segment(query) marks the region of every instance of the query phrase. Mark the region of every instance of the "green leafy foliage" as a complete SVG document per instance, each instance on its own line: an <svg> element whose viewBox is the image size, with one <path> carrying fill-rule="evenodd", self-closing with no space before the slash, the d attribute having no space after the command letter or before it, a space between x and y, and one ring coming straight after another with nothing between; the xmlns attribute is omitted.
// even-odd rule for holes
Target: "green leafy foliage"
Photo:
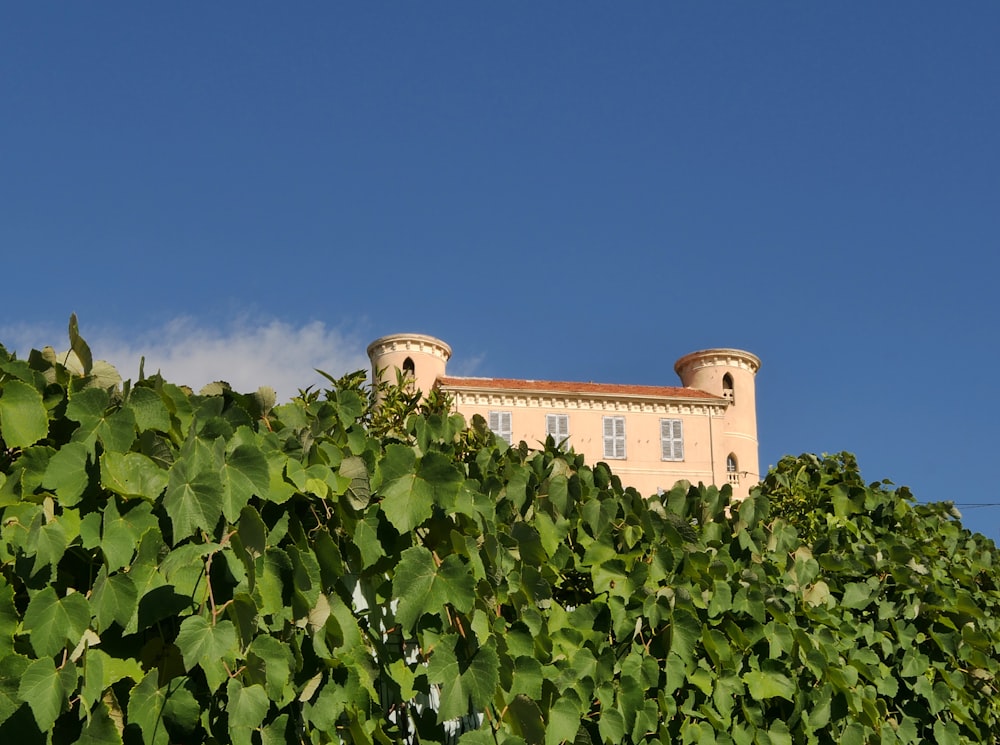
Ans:
<svg viewBox="0 0 1000 745"><path fill-rule="evenodd" d="M20 361L0 350L0 742L217 743L530 743L967 743L996 741L999 735L1000 601L997 551L991 542L964 529L950 505L917 505L905 489L863 482L852 456L785 458L742 503L730 504L729 489L682 484L656 498L625 489L603 463L591 466L550 442L539 452L498 442L479 419L466 425L438 392L423 399L403 381L371 390L358 372L276 407L272 390L244 396L217 382L197 394L156 377L123 383L88 348L72 319L68 355L45 349Z"/></svg>

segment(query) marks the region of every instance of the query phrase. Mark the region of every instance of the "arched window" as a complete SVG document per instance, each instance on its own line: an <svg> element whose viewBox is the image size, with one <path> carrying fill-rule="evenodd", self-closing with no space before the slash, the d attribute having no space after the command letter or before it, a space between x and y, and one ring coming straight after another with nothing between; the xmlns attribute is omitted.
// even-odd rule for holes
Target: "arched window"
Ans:
<svg viewBox="0 0 1000 745"><path fill-rule="evenodd" d="M402 370L405 377L412 378L415 376L415 365L411 357L407 357L404 361L402 366Z"/></svg>
<svg viewBox="0 0 1000 745"><path fill-rule="evenodd" d="M726 463L726 469L729 483L735 486L739 484L738 462L736 457L732 452L727 456Z"/></svg>
<svg viewBox="0 0 1000 745"><path fill-rule="evenodd" d="M733 377L728 373L726 373L723 378L723 397L727 399L732 403L735 403Z"/></svg>

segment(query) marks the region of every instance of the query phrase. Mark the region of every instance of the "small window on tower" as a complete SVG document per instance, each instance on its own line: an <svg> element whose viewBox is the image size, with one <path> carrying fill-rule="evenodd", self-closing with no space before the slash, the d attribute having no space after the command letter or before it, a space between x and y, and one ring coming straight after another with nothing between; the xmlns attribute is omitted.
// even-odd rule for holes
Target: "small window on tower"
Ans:
<svg viewBox="0 0 1000 745"><path fill-rule="evenodd" d="M412 379L415 375L415 365L411 357L407 357L404 361L402 367L402 371L405 377Z"/></svg>
<svg viewBox="0 0 1000 745"><path fill-rule="evenodd" d="M726 464L727 474L729 483L735 486L739 484L738 466L736 456L731 453L727 457Z"/></svg>
<svg viewBox="0 0 1000 745"><path fill-rule="evenodd" d="M723 397L727 399L732 403L735 403L733 380L732 376L728 373L724 375L723 382Z"/></svg>

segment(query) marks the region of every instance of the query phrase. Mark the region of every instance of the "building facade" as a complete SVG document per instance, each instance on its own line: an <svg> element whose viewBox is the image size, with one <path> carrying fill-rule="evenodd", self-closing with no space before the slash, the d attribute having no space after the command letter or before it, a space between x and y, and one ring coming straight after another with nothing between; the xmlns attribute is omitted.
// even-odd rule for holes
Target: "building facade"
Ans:
<svg viewBox="0 0 1000 745"><path fill-rule="evenodd" d="M717 485L729 484L740 499L760 480L756 415L755 378L761 362L753 353L735 349L707 349L682 356L674 366L682 386L652 386L449 376L446 371L452 348L438 338L417 334L396 334L375 339L368 348L374 379L394 381L398 371L412 380L415 388L425 392L436 386L451 395L455 410L469 419L479 413L499 437L514 445L523 440L531 447L540 447L548 435L583 454L590 465L604 460L623 483L647 495L670 489L678 480Z"/></svg>

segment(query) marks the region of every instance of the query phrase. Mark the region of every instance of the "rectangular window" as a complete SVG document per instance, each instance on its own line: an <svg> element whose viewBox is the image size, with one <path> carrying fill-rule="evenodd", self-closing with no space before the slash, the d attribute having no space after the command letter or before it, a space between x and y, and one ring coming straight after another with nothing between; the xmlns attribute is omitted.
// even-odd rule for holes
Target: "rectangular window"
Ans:
<svg viewBox="0 0 1000 745"><path fill-rule="evenodd" d="M554 414L548 414L546 417L546 436L552 436L557 446L563 443L569 438L568 415Z"/></svg>
<svg viewBox="0 0 1000 745"><path fill-rule="evenodd" d="M512 435L511 412L505 411L491 411L489 414L489 428L496 436L502 439L509 444L512 444Z"/></svg>
<svg viewBox="0 0 1000 745"><path fill-rule="evenodd" d="M683 440L683 424L681 419L660 419L661 435L661 459L665 461L684 461Z"/></svg>
<svg viewBox="0 0 1000 745"><path fill-rule="evenodd" d="M603 422L604 457L610 459L626 459L625 438L625 418L622 416L604 416Z"/></svg>

